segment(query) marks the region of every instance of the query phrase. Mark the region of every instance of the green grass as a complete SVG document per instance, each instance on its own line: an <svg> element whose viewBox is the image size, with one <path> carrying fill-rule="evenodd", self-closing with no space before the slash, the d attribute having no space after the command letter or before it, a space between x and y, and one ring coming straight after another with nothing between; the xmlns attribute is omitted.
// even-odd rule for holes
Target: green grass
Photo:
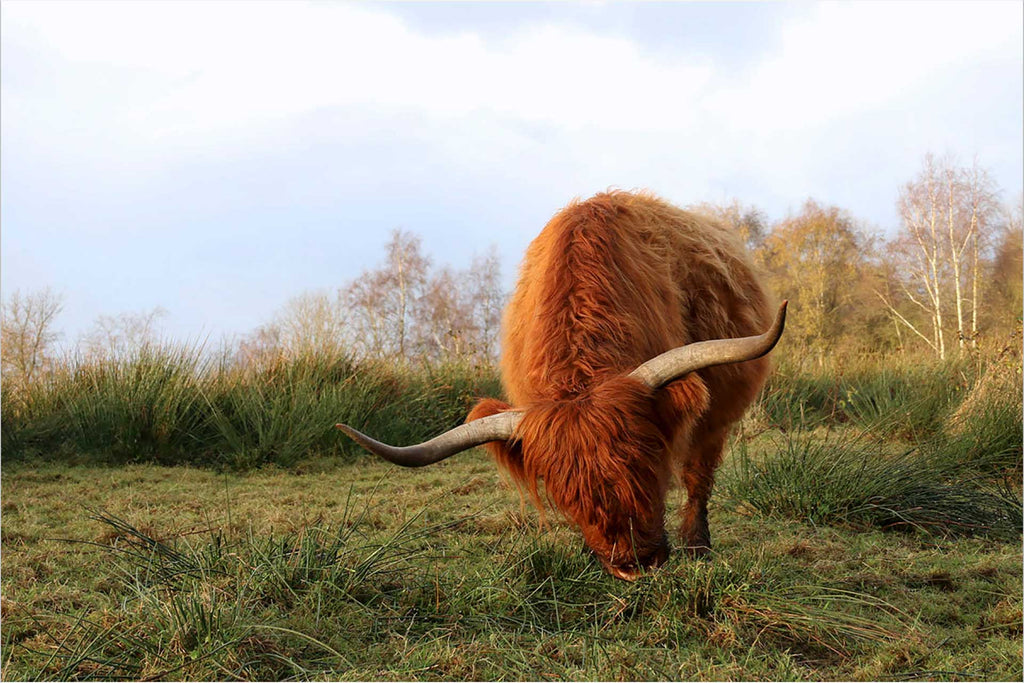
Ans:
<svg viewBox="0 0 1024 683"><path fill-rule="evenodd" d="M358 451L351 441L337 438L332 425L341 420L392 444L421 441L460 423L477 397L501 395L496 369L455 362L442 365L356 362L341 351L311 352L295 357L270 357L244 367L223 366L206 360L199 347L144 347L127 358L59 364L49 376L30 386L7 385L2 395L2 446L7 460L36 456L71 461L85 453L115 463L190 464L245 469L271 463L287 467L311 455L353 458ZM968 360L940 363L927 359L867 359L810 369L783 357L753 411L763 425L788 431L844 425L855 427L884 440L918 443L950 436L949 426L956 422L967 426L954 450L972 450L977 457L990 458L993 438L1004 440L996 454L1019 454L1020 400L1002 401L1020 385L1019 364ZM993 429L985 435L977 432L978 416Z"/></svg>
<svg viewBox="0 0 1024 683"><path fill-rule="evenodd" d="M916 357L904 359L867 358L810 369L788 357L780 359L763 392L760 408L771 423L788 430L813 426L845 424L871 429L875 434L909 440L921 440L941 431L948 411L960 403L983 371L977 362L959 361L939 362L929 358Z"/></svg>
<svg viewBox="0 0 1024 683"><path fill-rule="evenodd" d="M717 548L711 561L688 561L675 552L665 567L631 585L609 578L588 554L576 532L556 519L540 529L535 512L523 508L483 454L473 451L425 470L405 471L377 462L306 461L289 471L270 468L245 474L153 465L108 466L19 463L4 466L3 539L3 677L7 679L500 679L861 679L954 678L1017 680L1021 672L1021 558L1019 544L990 535L937 535L916 530L895 534L876 526L768 514L734 503L736 470L726 469L710 515ZM749 444L750 457L768 457L771 437Z"/></svg>
<svg viewBox="0 0 1024 683"><path fill-rule="evenodd" d="M770 443L754 454L749 440L740 439L728 465L731 471L724 484L724 494L738 505L750 507L765 515L781 515L814 523L871 525L888 529L912 529L934 535L984 535L1012 540L1020 538L1022 522L1021 480L1021 389L1013 369L994 365L980 375L961 402L947 406L927 429L893 430L894 425L922 424L908 417L918 404L909 405L909 411L888 410L875 414L857 413L854 420L799 422L772 436ZM917 439L898 438L910 434Z"/></svg>
<svg viewBox="0 0 1024 683"><path fill-rule="evenodd" d="M275 357L245 368L225 368L204 360L199 348L173 347L144 348L128 358L87 363L65 362L46 378L30 387L6 387L2 395L2 446L6 460L39 457L72 461L85 454L116 464L135 462L201 465L245 469L271 463L287 467L312 454L352 458L358 449L351 441L337 438L333 425L341 420L393 442L420 441L460 423L477 397L501 393L495 370L457 362L439 366L357 363L339 353L306 354L295 358Z"/></svg>
<svg viewBox="0 0 1024 683"><path fill-rule="evenodd" d="M473 396L497 393L493 370L455 366L405 369L316 356L230 371L197 364L194 354L163 354L112 365L69 367L32 393L3 392L2 675L3 679L385 679L857 679L1019 680L1022 674L1021 393L1018 363L890 366L869 364L810 373L782 367L767 393L739 428L719 477L710 517L716 549L709 561L689 561L677 553L659 570L630 585L606 576L571 527L551 515L545 527L477 450L421 470L403 470L358 453L331 426L341 419L396 444L424 438L459 421Z"/></svg>

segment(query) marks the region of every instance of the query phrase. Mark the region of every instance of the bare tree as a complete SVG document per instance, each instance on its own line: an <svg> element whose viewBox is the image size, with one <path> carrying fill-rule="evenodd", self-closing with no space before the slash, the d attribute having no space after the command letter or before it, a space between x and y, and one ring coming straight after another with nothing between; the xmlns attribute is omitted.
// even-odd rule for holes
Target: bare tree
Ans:
<svg viewBox="0 0 1024 683"><path fill-rule="evenodd" d="M931 324L931 338L924 336L903 313L899 318L925 340L940 358L945 358L946 353L943 323L944 288L945 244L942 232L942 173L933 155L925 156L924 166L917 178L906 185L901 191L898 202L902 223L902 233L894 244L895 252L902 256L907 277L901 280L903 292L908 300L927 313Z"/></svg>
<svg viewBox="0 0 1024 683"><path fill-rule="evenodd" d="M2 368L5 379L27 384L36 380L52 363L53 346L61 335L54 328L56 318L63 311L63 297L48 288L24 295L16 290L2 306L2 323L0 327L0 338L2 342Z"/></svg>
<svg viewBox="0 0 1024 683"><path fill-rule="evenodd" d="M491 360L496 353L497 337L504 297L501 287L500 263L494 246L483 256L476 256L468 270L457 270L447 266L432 272L429 258L424 254L419 237L396 230L387 246L387 257L379 267L365 272L341 290L348 314L348 324L354 347L364 356L409 358L420 356L432 358L473 357Z"/></svg>
<svg viewBox="0 0 1024 683"><path fill-rule="evenodd" d="M456 272L446 266L430 278L418 303L415 333L420 354L428 357L459 358L466 356L475 335L474 323L464 275Z"/></svg>
<svg viewBox="0 0 1024 683"><path fill-rule="evenodd" d="M407 357L408 353L409 334L416 312L415 308L426 285L430 261L423 253L420 238L410 233L395 229L387 246L385 262L376 269L366 271L343 290L343 297L350 311L354 337L360 350L369 355Z"/></svg>
<svg viewBox="0 0 1024 683"><path fill-rule="evenodd" d="M81 340L81 345L88 356L100 359L124 358L150 347L157 342L157 321L167 315L167 311L159 306L149 311L121 313L115 316L102 315L98 317L90 331L85 334Z"/></svg>
<svg viewBox="0 0 1024 683"><path fill-rule="evenodd" d="M397 352L400 357L405 357L410 319L414 312L413 307L425 287L429 265L429 258L422 254L421 238L410 233L396 229L392 234L392 238L387 247L387 263L393 286L392 291L397 297L397 305L395 313L395 320L398 329Z"/></svg>
<svg viewBox="0 0 1024 683"><path fill-rule="evenodd" d="M367 271L347 285L342 291L350 315L349 319L352 331L354 349L361 355L371 357L382 357L393 354L391 340L393 336L390 287L389 278L386 273Z"/></svg>
<svg viewBox="0 0 1024 683"><path fill-rule="evenodd" d="M348 346L347 331L347 312L340 292L312 291L298 295L289 300L274 321L280 330L281 343L286 350L292 353L307 351L331 351Z"/></svg>
<svg viewBox="0 0 1024 683"><path fill-rule="evenodd" d="M498 327L505 296L501 289L500 262L494 247L484 256L475 258L469 270L457 270L447 266L432 272L430 258L423 253L420 237L395 229L386 247L386 258L374 268L369 269L334 293L323 291L305 293L290 300L271 322L259 328L240 341L234 354L236 362L247 363L260 359L307 350L335 350L341 348L358 357L412 360L415 356L435 359L476 357L490 361L496 353Z"/></svg>
<svg viewBox="0 0 1024 683"><path fill-rule="evenodd" d="M305 292L288 300L274 316L272 321L259 327L236 342L228 354L232 362L244 366L288 356L292 357L309 352L320 354L326 353L349 352L352 346L348 321L348 312L341 291L318 290Z"/></svg>
<svg viewBox="0 0 1024 683"><path fill-rule="evenodd" d="M954 305L956 314L958 347L963 350L965 342L964 319L964 298L962 288L963 257L971 242L970 234L964 235L961 212L962 208L960 200L960 175L954 165L948 163L941 169L943 184L943 206L946 242L944 250L952 273L952 280L954 291Z"/></svg>
<svg viewBox="0 0 1024 683"><path fill-rule="evenodd" d="M986 170L980 167L976 158L971 168L959 168L949 159L945 159L943 165L944 220L946 228L946 239L945 252L952 275L951 279L954 292L954 306L956 314L958 346L962 351L967 343L975 348L978 329L978 289L980 277L980 263L983 244L987 243L992 219L998 208L994 184ZM971 307L971 323L969 333L967 329L965 306L968 302ZM968 277L970 281L971 295L967 298Z"/></svg>
<svg viewBox="0 0 1024 683"><path fill-rule="evenodd" d="M764 212L752 205L744 205L738 199L734 199L729 202L721 204L705 202L687 207L689 210L709 216L721 222L739 234L748 248L753 252L757 252L761 247L768 232L768 222Z"/></svg>
<svg viewBox="0 0 1024 683"><path fill-rule="evenodd" d="M482 360L491 361L497 356L498 338L502 314L507 296L501 285L501 268L496 245L492 245L485 255L475 257L466 277L469 291L472 315L477 332L477 346L476 353Z"/></svg>

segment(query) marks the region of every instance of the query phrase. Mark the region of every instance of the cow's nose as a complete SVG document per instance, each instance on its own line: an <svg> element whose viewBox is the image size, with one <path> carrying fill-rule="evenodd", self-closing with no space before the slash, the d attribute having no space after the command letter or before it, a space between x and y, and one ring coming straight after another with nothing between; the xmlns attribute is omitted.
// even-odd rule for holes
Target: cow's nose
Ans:
<svg viewBox="0 0 1024 683"><path fill-rule="evenodd" d="M627 581L632 582L636 581L640 574L643 570L635 568L631 568L609 567L609 572L617 578Z"/></svg>

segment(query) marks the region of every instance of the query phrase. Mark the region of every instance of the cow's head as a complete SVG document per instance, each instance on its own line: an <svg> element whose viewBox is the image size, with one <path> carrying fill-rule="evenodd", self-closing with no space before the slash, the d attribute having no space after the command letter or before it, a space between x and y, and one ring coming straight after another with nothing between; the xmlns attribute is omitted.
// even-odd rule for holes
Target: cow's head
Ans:
<svg viewBox="0 0 1024 683"><path fill-rule="evenodd" d="M422 444L398 448L377 441L345 425L336 425L368 450L396 464L410 468L432 464L483 443L520 484L539 502L538 481L544 481L544 496L580 527L586 542L611 574L632 581L642 569L659 565L669 556L663 518L670 463L664 456L677 421L695 420L708 401L705 388L697 376L673 382L703 368L755 359L767 354L782 336L786 306L784 301L771 328L761 336L703 341L672 349L646 362L627 375L609 376L569 399L515 407L494 399L483 399L469 415L466 423ZM679 406L690 406L688 413L679 414ZM674 401L666 401L668 391L676 394Z"/></svg>

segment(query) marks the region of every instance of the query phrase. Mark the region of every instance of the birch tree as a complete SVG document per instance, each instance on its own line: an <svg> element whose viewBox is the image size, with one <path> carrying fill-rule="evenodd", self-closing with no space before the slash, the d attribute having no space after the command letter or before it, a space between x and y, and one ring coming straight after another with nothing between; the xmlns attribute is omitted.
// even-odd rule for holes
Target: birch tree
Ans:
<svg viewBox="0 0 1024 683"><path fill-rule="evenodd" d="M343 297L350 311L354 341L359 349L369 356L406 358L410 355L409 340L417 305L426 284L430 260L423 253L420 238L408 232L395 229L386 247L385 261L375 269L365 271L343 290Z"/></svg>
<svg viewBox="0 0 1024 683"><path fill-rule="evenodd" d="M931 328L930 338L913 325L905 313L899 313L900 320L926 342L940 358L945 358L946 350L943 317L943 270L945 266L944 245L942 230L942 177L934 157L930 154L925 157L923 168L918 177L902 188L898 201L902 233L893 246L903 257L907 277L901 279L900 284L907 299L926 314Z"/></svg>
<svg viewBox="0 0 1024 683"><path fill-rule="evenodd" d="M958 351L975 346L979 330L984 252L989 247L997 205L997 194L989 174L975 161L971 167L959 167L952 157L936 158L930 154L925 157L921 172L901 190L898 203L901 220L900 233L892 243L892 257L899 262L899 284L906 301L917 307L927 320L929 331L924 333L913 321L917 316L907 310L898 310L892 300L879 294L892 314L929 345L940 358L945 358L949 349L946 340L947 312L955 329Z"/></svg>
<svg viewBox="0 0 1024 683"><path fill-rule="evenodd" d="M474 324L478 332L476 354L483 360L488 361L496 359L498 348L498 338L502 313L507 297L502 287L500 261L496 246L492 245L485 255L475 256L467 275L467 285L471 298L470 303Z"/></svg>
<svg viewBox="0 0 1024 683"><path fill-rule="evenodd" d="M501 312L505 298L500 281L500 262L493 246L485 256L476 256L468 269L456 270L447 266L430 276L422 298L417 307L416 334L421 354L433 358L473 358L485 362L493 361L497 350L497 341Z"/></svg>
<svg viewBox="0 0 1024 683"><path fill-rule="evenodd" d="M465 274L459 273L446 266L430 278L425 288L421 302L417 308L419 313L416 330L420 355L435 358L458 358L467 356L473 341L475 331L470 298L467 290Z"/></svg>

